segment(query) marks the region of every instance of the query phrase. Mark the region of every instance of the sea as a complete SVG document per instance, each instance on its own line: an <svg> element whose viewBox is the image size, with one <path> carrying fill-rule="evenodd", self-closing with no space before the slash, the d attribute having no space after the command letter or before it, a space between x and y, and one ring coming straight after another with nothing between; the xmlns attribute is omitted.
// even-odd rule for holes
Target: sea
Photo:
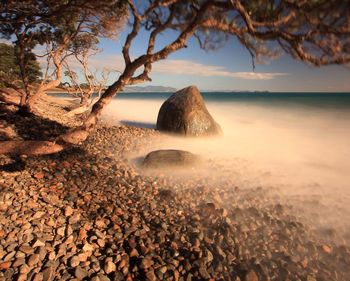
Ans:
<svg viewBox="0 0 350 281"><path fill-rule="evenodd" d="M203 92L202 94L209 112L222 128L224 136L208 138L184 138L167 136L164 141L156 142L138 155L131 155L130 159L142 157L152 150L163 149L184 149L200 155L203 159L216 163L232 174L226 172L225 176L233 177L240 188L249 188L260 186L269 189L278 190L280 200L287 204L291 204L298 215L316 228L335 229L338 235L336 239L341 244L350 244L350 93L310 93L244 92ZM122 93L117 95L106 109L102 117L113 123L146 128L155 128L158 113L162 103L173 93Z"/></svg>

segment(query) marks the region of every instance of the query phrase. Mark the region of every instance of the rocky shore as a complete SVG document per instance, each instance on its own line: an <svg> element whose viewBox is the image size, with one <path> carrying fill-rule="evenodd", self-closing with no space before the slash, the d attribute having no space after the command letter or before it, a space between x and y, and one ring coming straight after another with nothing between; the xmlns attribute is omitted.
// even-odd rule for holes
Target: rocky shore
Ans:
<svg viewBox="0 0 350 281"><path fill-rule="evenodd" d="M258 281L267 280L350 280L350 251L348 247L323 242L291 213L288 206L271 200L269 191L261 187L242 189L236 186L233 178L219 178L214 171L221 168L209 163L212 172L204 176L193 171L190 177L179 177L165 173L145 174L140 167L128 160L128 154L139 150L160 136L155 130L120 126L109 126L101 124L95 133L82 145L55 155L33 158L0 156L0 280L213 280ZM18 133L23 131L21 138L46 137L37 130L40 126L47 125L47 138L68 129L56 120L51 124L48 120L14 119L6 115L4 123ZM28 127L30 121L35 123L32 127Z"/></svg>

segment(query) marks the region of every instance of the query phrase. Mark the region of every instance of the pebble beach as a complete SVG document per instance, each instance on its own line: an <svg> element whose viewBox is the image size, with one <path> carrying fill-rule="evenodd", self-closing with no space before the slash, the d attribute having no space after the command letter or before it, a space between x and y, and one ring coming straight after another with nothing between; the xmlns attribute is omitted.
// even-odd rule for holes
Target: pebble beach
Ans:
<svg viewBox="0 0 350 281"><path fill-rule="evenodd" d="M236 185L234 178L216 176L215 171L221 168L212 163L208 163L211 173L204 174L191 171L190 176L179 176L160 171L147 173L134 161L130 161L129 155L145 149L147 145L162 137L156 130L124 126L113 126L103 121L85 143L54 155L38 157L16 157L0 156L0 280L171 280L223 280L246 281L283 280L288 281L350 280L350 250L348 246L324 241L291 211L291 206L273 200L274 193L266 188L258 186L247 189ZM78 124L79 120L72 121L64 117L62 105L52 105L37 119L15 117L9 113L1 117L2 125L17 138L28 139L49 139Z"/></svg>

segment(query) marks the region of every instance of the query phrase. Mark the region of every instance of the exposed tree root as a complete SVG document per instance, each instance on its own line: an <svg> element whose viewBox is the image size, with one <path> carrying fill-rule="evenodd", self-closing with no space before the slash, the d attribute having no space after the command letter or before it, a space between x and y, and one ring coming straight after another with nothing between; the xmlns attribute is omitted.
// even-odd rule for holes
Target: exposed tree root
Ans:
<svg viewBox="0 0 350 281"><path fill-rule="evenodd" d="M6 104L11 105L19 106L20 104L20 98L19 96L15 96L4 93L0 93L0 102L2 102Z"/></svg>

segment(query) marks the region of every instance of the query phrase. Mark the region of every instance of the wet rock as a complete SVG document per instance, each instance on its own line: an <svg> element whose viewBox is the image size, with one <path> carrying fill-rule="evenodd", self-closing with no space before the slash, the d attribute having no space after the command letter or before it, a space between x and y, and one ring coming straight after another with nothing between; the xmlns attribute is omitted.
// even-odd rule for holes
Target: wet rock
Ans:
<svg viewBox="0 0 350 281"><path fill-rule="evenodd" d="M167 168L176 166L180 167L197 166L200 162L200 158L190 152L181 150L156 150L158 151L153 151L147 154L143 162L143 167L152 169Z"/></svg>

